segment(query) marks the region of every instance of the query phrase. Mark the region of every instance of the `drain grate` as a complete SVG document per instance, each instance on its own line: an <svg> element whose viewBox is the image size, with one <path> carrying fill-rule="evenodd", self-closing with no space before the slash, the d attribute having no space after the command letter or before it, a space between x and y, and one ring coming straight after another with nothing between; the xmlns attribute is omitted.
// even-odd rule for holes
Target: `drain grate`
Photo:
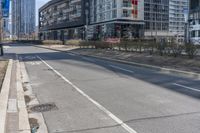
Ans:
<svg viewBox="0 0 200 133"><path fill-rule="evenodd" d="M40 104L29 107L29 111L32 112L46 112L51 111L58 110L57 105L56 107L55 103L47 103L45 104Z"/></svg>

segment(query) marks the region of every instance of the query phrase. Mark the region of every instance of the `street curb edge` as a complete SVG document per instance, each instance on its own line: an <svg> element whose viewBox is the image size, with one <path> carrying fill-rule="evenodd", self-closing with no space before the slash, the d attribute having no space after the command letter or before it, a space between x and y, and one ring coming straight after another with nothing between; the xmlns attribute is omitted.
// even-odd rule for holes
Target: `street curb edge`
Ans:
<svg viewBox="0 0 200 133"><path fill-rule="evenodd" d="M6 128L7 112L8 101L10 88L11 77L13 64L13 60L11 58L8 63L8 64L6 72L2 86L2 89L0 93L0 117L1 115L0 124L0 133L4 133L6 132Z"/></svg>

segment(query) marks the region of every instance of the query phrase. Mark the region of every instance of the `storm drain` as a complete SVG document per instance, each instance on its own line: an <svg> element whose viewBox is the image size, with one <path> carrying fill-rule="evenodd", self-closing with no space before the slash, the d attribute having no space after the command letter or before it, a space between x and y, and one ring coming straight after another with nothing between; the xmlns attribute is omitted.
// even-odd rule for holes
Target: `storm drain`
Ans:
<svg viewBox="0 0 200 133"><path fill-rule="evenodd" d="M45 104L40 104L29 107L29 111L32 112L46 112L51 111L58 110L58 107L54 104L56 103L47 103Z"/></svg>

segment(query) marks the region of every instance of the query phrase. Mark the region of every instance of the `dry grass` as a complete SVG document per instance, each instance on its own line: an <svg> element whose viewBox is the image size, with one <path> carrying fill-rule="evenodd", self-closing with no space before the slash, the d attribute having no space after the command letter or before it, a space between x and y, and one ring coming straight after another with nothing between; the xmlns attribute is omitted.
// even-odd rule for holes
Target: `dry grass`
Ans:
<svg viewBox="0 0 200 133"><path fill-rule="evenodd" d="M1 89L1 88L4 78L5 75L8 62L9 61L0 60L0 91Z"/></svg>
<svg viewBox="0 0 200 133"><path fill-rule="evenodd" d="M126 52L109 50L101 49L77 49L75 50L71 50L73 51L82 54L92 55L114 59L118 59L128 61L132 61L134 62L146 64L158 66L168 68L178 69L181 70L195 72L200 73L200 57L196 57L195 59L190 59L186 56L182 56L175 58L176 57L164 56L154 55L150 55L147 53L142 53L142 54L134 52Z"/></svg>

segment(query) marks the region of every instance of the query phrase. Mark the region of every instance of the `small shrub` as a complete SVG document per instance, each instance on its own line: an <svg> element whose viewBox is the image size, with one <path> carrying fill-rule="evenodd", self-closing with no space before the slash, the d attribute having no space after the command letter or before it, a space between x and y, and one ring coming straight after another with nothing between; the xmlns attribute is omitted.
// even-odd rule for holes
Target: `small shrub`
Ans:
<svg viewBox="0 0 200 133"><path fill-rule="evenodd" d="M197 45L195 45L191 43L186 43L185 46L185 51L189 58L193 59L197 53L198 51Z"/></svg>

